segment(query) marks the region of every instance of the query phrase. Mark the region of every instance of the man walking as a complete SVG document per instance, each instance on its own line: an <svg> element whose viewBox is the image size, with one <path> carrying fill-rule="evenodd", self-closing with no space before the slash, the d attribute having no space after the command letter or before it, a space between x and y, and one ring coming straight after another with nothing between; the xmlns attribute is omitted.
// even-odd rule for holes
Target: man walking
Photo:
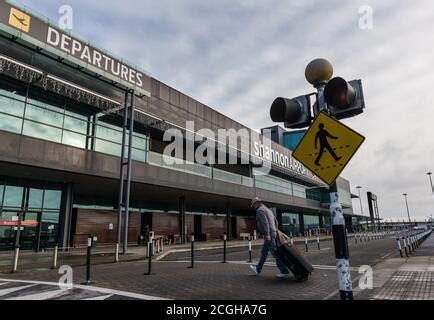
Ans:
<svg viewBox="0 0 434 320"><path fill-rule="evenodd" d="M264 239L264 244L262 249L261 258L256 266L250 266L251 270L257 275L261 274L264 265L270 252L276 260L276 264L281 273L276 276L280 278L285 278L289 277L289 270L280 259L276 256L277 246L276 240L277 238L277 233L278 225L277 220L275 216L272 211L265 206L260 198L254 198L251 205L256 211L256 218L258 226L259 232L263 235Z"/></svg>

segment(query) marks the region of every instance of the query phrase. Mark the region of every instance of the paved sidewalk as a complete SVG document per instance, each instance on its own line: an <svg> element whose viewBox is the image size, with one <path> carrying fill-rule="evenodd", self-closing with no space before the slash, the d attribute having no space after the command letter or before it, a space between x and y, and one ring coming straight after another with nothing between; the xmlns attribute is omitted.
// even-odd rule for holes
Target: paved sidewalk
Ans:
<svg viewBox="0 0 434 320"><path fill-rule="evenodd" d="M91 277L97 287L169 299L186 300L224 300L228 299L243 300L311 300L334 299L338 292L336 264L333 248L333 241L322 241L322 250L318 250L315 243L310 243L310 250L306 255L308 259L314 266L315 270L307 283L297 283L293 277L286 279L279 279L275 277L277 270L274 261L270 258L261 277L254 276L250 271L246 243L241 247L232 249L228 256L228 264L221 263L222 255L222 248L198 252L195 268L189 269L190 264L188 252L177 252L171 254L161 261L153 261L153 275L149 276L143 275L148 269L146 260L113 264L103 264L92 266ZM385 238L356 244L353 238L349 244L351 255L351 275L354 280L358 275L358 267L366 264L373 265L395 250L393 238ZM19 280L32 281L57 282L62 275L56 270L47 270L39 272L24 272L1 275L1 281L12 282ZM81 266L73 268L73 282L79 284L85 280L86 268ZM259 258L261 246L254 246L253 262ZM300 245L300 249L304 250L304 245Z"/></svg>
<svg viewBox="0 0 434 320"><path fill-rule="evenodd" d="M374 289L355 292L356 299L377 300L434 300L434 235L432 234L420 247L407 258L400 258L398 254L393 258L385 260L374 268Z"/></svg>
<svg viewBox="0 0 434 320"><path fill-rule="evenodd" d="M27 251L21 252L18 265L19 272L34 271L40 271L50 269L52 265L53 257L53 249L47 251L38 253ZM58 256L58 261L57 265L84 266L86 263L86 248L72 249L67 252L63 252L59 251ZM114 257L115 247L114 246L105 246L92 249L92 265L106 264L114 262ZM140 261L145 259L146 251L146 247L131 246L127 255L120 255L120 261L125 262ZM13 256L13 252L0 252L0 273L8 273L12 270ZM164 252L156 257L157 261L165 257L165 256L174 252L189 252L191 244L188 243L184 245L178 245L164 246ZM210 242L198 242L194 245L196 251L219 249L223 248L223 241L212 241ZM249 241L241 240L227 242L227 249L236 248L247 247ZM262 246L264 240L257 240L252 242L253 247ZM295 243L304 243L304 238L295 238ZM322 237L320 241L326 241L331 239L331 237ZM310 243L316 241L316 238L309 238Z"/></svg>

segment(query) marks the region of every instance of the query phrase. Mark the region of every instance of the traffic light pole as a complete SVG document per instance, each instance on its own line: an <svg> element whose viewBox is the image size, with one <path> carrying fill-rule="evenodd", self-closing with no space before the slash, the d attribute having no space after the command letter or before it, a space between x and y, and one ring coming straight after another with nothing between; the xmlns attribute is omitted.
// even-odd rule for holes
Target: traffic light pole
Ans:
<svg viewBox="0 0 434 320"><path fill-rule="evenodd" d="M349 268L349 256L348 241L342 207L339 201L337 183L335 182L330 188L330 209L334 244L335 250L336 264L338 275L338 280L341 300L348 301L353 300L353 296L351 276ZM325 100L324 93L326 83L322 83L316 87L318 91L318 101L319 111L327 111L327 108Z"/></svg>

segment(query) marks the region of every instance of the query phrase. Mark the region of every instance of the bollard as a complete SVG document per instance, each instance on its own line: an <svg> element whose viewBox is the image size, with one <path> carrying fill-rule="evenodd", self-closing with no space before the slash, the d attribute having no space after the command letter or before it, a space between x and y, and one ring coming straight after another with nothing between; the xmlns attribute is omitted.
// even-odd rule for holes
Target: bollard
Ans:
<svg viewBox="0 0 434 320"><path fill-rule="evenodd" d="M91 278L90 274L91 264L91 255L92 241L92 237L89 233L88 237L87 246L87 254L86 273L86 282L82 284L85 285L92 285L92 283L90 279Z"/></svg>
<svg viewBox="0 0 434 320"><path fill-rule="evenodd" d="M18 272L17 271L18 265L18 261L19 257L20 247L18 246L15 247L13 262L13 266L12 273Z"/></svg>
<svg viewBox="0 0 434 320"><path fill-rule="evenodd" d="M226 262L226 257L227 241L227 233L224 233L223 240L224 240L223 261L222 263L226 263L227 261Z"/></svg>
<svg viewBox="0 0 434 320"><path fill-rule="evenodd" d="M356 232L355 237L355 242L357 245L358 241L358 236Z"/></svg>
<svg viewBox="0 0 434 320"><path fill-rule="evenodd" d="M402 237L403 242L404 246L405 253L406 257L408 257L408 253L406 241L405 237Z"/></svg>
<svg viewBox="0 0 434 320"><path fill-rule="evenodd" d="M320 238L321 237L317 236L317 242L318 250L321 250L320 243Z"/></svg>
<svg viewBox="0 0 434 320"><path fill-rule="evenodd" d="M115 263L118 263L119 261L119 243L116 243L115 246Z"/></svg>
<svg viewBox="0 0 434 320"><path fill-rule="evenodd" d="M191 236L191 264L190 268L193 269L194 267L194 244L195 240L194 233L192 233Z"/></svg>
<svg viewBox="0 0 434 320"><path fill-rule="evenodd" d="M154 248L153 240L151 239L148 244L149 248L148 255L148 272L143 275L152 275L152 253L154 249L153 246Z"/></svg>
<svg viewBox="0 0 434 320"><path fill-rule="evenodd" d="M53 256L53 260L52 267L53 270L57 268L58 251L58 244L56 243L54 250Z"/></svg>
<svg viewBox="0 0 434 320"><path fill-rule="evenodd" d="M407 233L406 237L408 248L410 255L412 252L411 245L408 234Z"/></svg>
<svg viewBox="0 0 434 320"><path fill-rule="evenodd" d="M395 239L397 240L397 243L401 258L403 258L402 248L401 245L400 240L399 238Z"/></svg>
<svg viewBox="0 0 434 320"><path fill-rule="evenodd" d="M309 250L308 249L308 239L306 235L305 237L305 242L306 250L306 254Z"/></svg>
<svg viewBox="0 0 434 320"><path fill-rule="evenodd" d="M293 233L291 231L290 237L290 241L292 247L294 244Z"/></svg>
<svg viewBox="0 0 434 320"><path fill-rule="evenodd" d="M252 263L252 238L250 233L248 237L249 247L249 261L247 262Z"/></svg>

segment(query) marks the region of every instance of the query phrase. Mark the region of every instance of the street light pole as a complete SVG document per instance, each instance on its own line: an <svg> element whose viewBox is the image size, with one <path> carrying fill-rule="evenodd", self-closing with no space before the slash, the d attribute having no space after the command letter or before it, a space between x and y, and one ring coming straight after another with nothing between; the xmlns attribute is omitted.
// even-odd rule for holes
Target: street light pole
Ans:
<svg viewBox="0 0 434 320"><path fill-rule="evenodd" d="M406 205L408 217L410 223L411 225L411 219L409 209L407 197L409 195L406 193L402 195L406 198L405 199Z"/></svg>
<svg viewBox="0 0 434 320"><path fill-rule="evenodd" d="M346 231L345 220L342 207L339 201L339 195L336 181L330 188L330 209L335 251L336 263L338 274L338 280L341 300L348 301L353 301L353 292L351 276L349 268L349 254L348 241ZM328 82L332 78L333 72L333 67L329 62L321 59L310 62L306 70L306 80L313 85L318 91L317 95L318 111L319 112L323 111L328 112L328 108L325 97L325 88Z"/></svg>
<svg viewBox="0 0 434 320"><path fill-rule="evenodd" d="M361 210L361 214L364 215L363 211L362 200L361 195L361 191L360 191L362 187L361 186L357 186L359 197Z"/></svg>
<svg viewBox="0 0 434 320"><path fill-rule="evenodd" d="M433 195L434 193L434 186L432 181L432 177L430 176L432 176L432 172L428 172L427 175L429 176L431 188Z"/></svg>

